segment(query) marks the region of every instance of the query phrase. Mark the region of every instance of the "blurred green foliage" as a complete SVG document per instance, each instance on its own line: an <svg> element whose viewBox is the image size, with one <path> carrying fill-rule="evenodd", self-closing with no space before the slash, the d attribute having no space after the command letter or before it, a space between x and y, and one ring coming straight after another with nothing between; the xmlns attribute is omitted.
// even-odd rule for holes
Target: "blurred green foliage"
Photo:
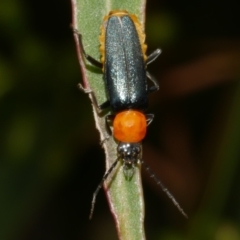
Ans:
<svg viewBox="0 0 240 240"><path fill-rule="evenodd" d="M0 240L45 239L117 239L114 226L103 194L99 195L93 220L89 223L88 216L92 193L104 173L104 156L99 144L99 138L94 126L89 99L76 88L81 78L74 41L70 27L71 19L71 1L58 1L58 5L52 1L42 2L8 0L0 2L0 198ZM191 176L196 176L191 185L200 187L194 192L186 186L181 201L191 217L188 221L183 221L171 204L157 197L155 192L146 185L144 189L146 200L146 229L147 239L202 239L230 240L240 239L239 182L240 104L239 65L239 23L236 2L203 1L195 2L164 1L160 3L148 1L146 21L147 42L150 50L160 46L163 50L161 58L149 68L160 80L161 90L151 102L151 111L156 112L156 118L149 131L147 145L156 143L156 131L161 130L160 149L167 152L164 131L164 119L170 119L179 123L182 118L191 136L191 152L194 156L191 160L194 166L194 171L187 171L181 179ZM184 162L180 152L175 152L183 169L188 169L188 163ZM173 180L173 187L177 182L177 177L170 169L167 173ZM176 69L181 69L180 73L172 76ZM188 70L185 75L181 72L185 66ZM146 156L144 161L148 162L150 154ZM214 56L208 61L203 57ZM179 132L180 140L184 135ZM203 65L194 65L199 61ZM157 165L163 168L161 161ZM169 129L175 129L173 124Z"/></svg>

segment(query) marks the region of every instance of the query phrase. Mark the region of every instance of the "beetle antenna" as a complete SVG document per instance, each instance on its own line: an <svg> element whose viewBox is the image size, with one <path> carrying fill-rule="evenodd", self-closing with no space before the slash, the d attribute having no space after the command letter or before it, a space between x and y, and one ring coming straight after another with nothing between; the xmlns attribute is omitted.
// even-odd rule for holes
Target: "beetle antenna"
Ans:
<svg viewBox="0 0 240 240"><path fill-rule="evenodd" d="M148 173L151 179L152 177L156 183L160 186L163 192L165 192L165 193L168 197L173 203L184 217L187 218L188 218L188 216L184 211L180 205L175 198L170 192L164 185L156 176L149 166L142 160L141 159L141 163L144 165L145 169Z"/></svg>
<svg viewBox="0 0 240 240"><path fill-rule="evenodd" d="M89 219L91 219L94 211L94 207L96 202L96 198L99 191L102 187L104 182L108 177L113 170L116 166L119 160L119 159L118 157L116 161L115 159L115 161L106 172L103 177L101 181L97 187L93 194L93 196L91 204L91 208L90 212Z"/></svg>

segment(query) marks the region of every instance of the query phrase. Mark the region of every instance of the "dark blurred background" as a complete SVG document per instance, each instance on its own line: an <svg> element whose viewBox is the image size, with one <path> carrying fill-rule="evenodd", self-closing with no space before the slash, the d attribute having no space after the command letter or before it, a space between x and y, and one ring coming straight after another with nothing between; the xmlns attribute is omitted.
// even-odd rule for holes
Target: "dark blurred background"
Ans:
<svg viewBox="0 0 240 240"><path fill-rule="evenodd" d="M90 239L117 239L115 227L103 191L98 197L93 220L89 221L88 217L92 195L104 172L104 155L99 143L99 136L95 128L90 103L87 97L77 89L77 84L82 80L70 24L71 20L71 1L48 1L10 0L0 2L0 240L10 240L55 239L59 240ZM155 118L149 129L148 135L144 143L144 159L152 168L180 203L189 215L189 220L185 220L169 200L143 170L143 182L145 198L146 216L145 222L147 239L166 239L170 240L197 239L235 240L240 239L240 193L239 189L240 125L240 23L236 1L187 1L148 1L146 19L147 44L150 52L158 47L164 51L157 61L149 66L149 71L160 81L161 90L150 97L150 105L149 112L155 113Z"/></svg>

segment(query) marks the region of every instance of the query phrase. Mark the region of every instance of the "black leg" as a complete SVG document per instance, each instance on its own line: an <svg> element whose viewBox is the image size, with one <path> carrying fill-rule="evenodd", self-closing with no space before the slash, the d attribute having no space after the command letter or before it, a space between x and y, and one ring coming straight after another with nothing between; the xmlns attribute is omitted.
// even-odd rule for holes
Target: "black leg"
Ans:
<svg viewBox="0 0 240 240"><path fill-rule="evenodd" d="M150 79L153 83L154 85L148 88L148 92L151 93L159 90L159 84L155 78L147 71L146 74L148 79Z"/></svg>
<svg viewBox="0 0 240 240"><path fill-rule="evenodd" d="M93 65L98 68L102 68L103 66L103 64L86 53L83 46L82 39L82 35L75 29L73 29L73 32L78 35L79 42L81 50L82 50L83 54L88 61Z"/></svg>
<svg viewBox="0 0 240 240"><path fill-rule="evenodd" d="M162 52L161 49L157 49L147 57L146 63L147 65L151 63L156 60L156 59L161 53Z"/></svg>
<svg viewBox="0 0 240 240"><path fill-rule="evenodd" d="M110 106L110 103L108 99L106 102L105 102L99 105L97 102L96 96L95 96L94 92L90 89L86 89L82 86L83 85L79 83L78 86L80 90L87 94L90 94L92 99L92 102L95 108L99 114L103 111L101 110L104 110Z"/></svg>
<svg viewBox="0 0 240 240"><path fill-rule="evenodd" d="M147 125L150 125L154 118L154 114L148 114L144 115L146 116Z"/></svg>
<svg viewBox="0 0 240 240"><path fill-rule="evenodd" d="M115 116L111 114L107 115L105 118L105 122L107 131L110 136L112 135L112 132L110 127L112 124L113 120Z"/></svg>
<svg viewBox="0 0 240 240"><path fill-rule="evenodd" d="M149 93L154 92L158 90L159 90L159 84L156 79L152 76L151 75L149 72L146 72L147 78L151 80L152 81L154 85L148 88L148 91ZM157 49L147 57L146 64L147 65L151 63L156 60L156 59L161 53L162 52L161 49Z"/></svg>
<svg viewBox="0 0 240 240"><path fill-rule="evenodd" d="M106 130L108 134L108 136L103 139L100 144L101 144L101 147L105 142L106 141L110 138L111 135L112 137L112 132L111 128L113 120L115 116L115 115L110 114L106 116L105 119L105 124Z"/></svg>

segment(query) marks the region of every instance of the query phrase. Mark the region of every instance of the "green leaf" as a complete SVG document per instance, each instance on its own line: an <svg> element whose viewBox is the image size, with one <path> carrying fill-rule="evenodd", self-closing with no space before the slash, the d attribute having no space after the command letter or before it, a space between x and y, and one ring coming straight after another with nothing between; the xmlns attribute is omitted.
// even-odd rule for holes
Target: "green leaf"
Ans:
<svg viewBox="0 0 240 240"><path fill-rule="evenodd" d="M123 171L122 163L120 161L116 168L108 178L104 186L112 213L114 217L119 237L119 239L140 240L145 238L143 223L144 219L144 204L141 180L140 166L136 167L133 177L129 181L125 177ZM110 10L125 10L132 14L137 15L141 23L144 23L145 0L120 0L101 1L97 0L72 0L73 12L73 28L78 30L82 35L83 45L86 53L100 61L99 42L100 29L104 16L108 14ZM99 104L103 103L106 99L104 84L103 80L102 71L96 68L86 61L81 54L78 54L80 64L83 76L83 83L84 87L89 88L94 91ZM111 137L109 140L105 141L103 145L106 156L106 171L117 158L116 142ZM107 135L104 115L99 116L93 107L93 109L96 126L100 133L101 140L105 139ZM75 38L78 50L79 48L78 38L75 33Z"/></svg>

